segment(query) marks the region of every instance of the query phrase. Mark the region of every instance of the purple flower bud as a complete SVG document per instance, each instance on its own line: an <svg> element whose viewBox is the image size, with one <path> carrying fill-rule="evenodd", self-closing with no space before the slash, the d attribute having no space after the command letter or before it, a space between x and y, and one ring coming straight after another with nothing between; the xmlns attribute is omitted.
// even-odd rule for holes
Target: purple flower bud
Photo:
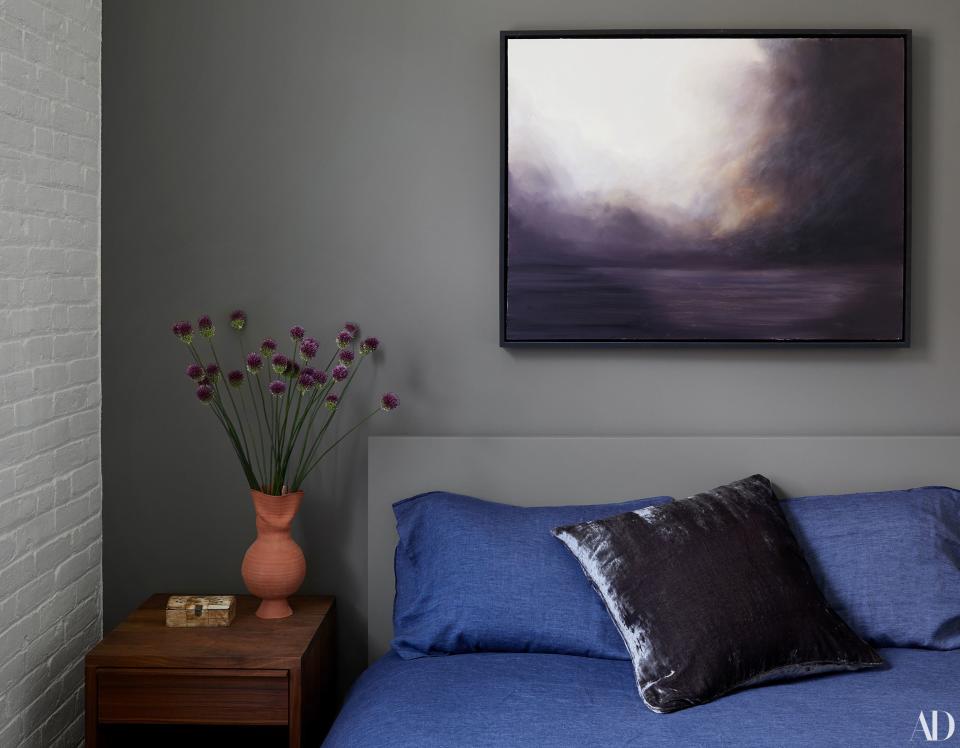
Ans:
<svg viewBox="0 0 960 748"><path fill-rule="evenodd" d="M314 372L314 377L318 384L322 385L326 384L329 378L327 372L323 370L319 370Z"/></svg>
<svg viewBox="0 0 960 748"><path fill-rule="evenodd" d="M298 325L294 325L289 331L290 336L295 342L303 339L305 332L304 328Z"/></svg>
<svg viewBox="0 0 960 748"><path fill-rule="evenodd" d="M344 331L350 333L352 339L354 339L358 336L360 332L360 328L356 324L348 322L344 324Z"/></svg>
<svg viewBox="0 0 960 748"><path fill-rule="evenodd" d="M316 356L319 349L319 342L315 339L311 337L306 337L300 344L299 348L301 356L305 361L313 358Z"/></svg>
<svg viewBox="0 0 960 748"><path fill-rule="evenodd" d="M399 398L396 393L388 392L381 397L381 409L388 412L396 409L399 405Z"/></svg>
<svg viewBox="0 0 960 748"><path fill-rule="evenodd" d="M333 368L331 374L334 380L338 382L342 381L348 377L349 371L346 367L340 364Z"/></svg>
<svg viewBox="0 0 960 748"><path fill-rule="evenodd" d="M338 348L343 349L349 346L353 339L352 334L346 330L343 330L338 333L336 337L336 341Z"/></svg>
<svg viewBox="0 0 960 748"><path fill-rule="evenodd" d="M196 391L196 395L199 400L204 403L209 403L214 398L214 391L212 387L206 384L201 384Z"/></svg>
<svg viewBox="0 0 960 748"><path fill-rule="evenodd" d="M344 349L338 353L338 358L341 364L348 367L354 362L355 356L352 350Z"/></svg>
<svg viewBox="0 0 960 748"><path fill-rule="evenodd" d="M360 350L361 357L367 355L377 350L381 342L375 337L368 337L361 343Z"/></svg>
<svg viewBox="0 0 960 748"><path fill-rule="evenodd" d="M281 375L285 373L289 362L286 356L280 353L273 355L271 360L272 368L276 374Z"/></svg>
<svg viewBox="0 0 960 748"><path fill-rule="evenodd" d="M230 324L233 329L237 331L242 331L246 325L247 317L246 313L242 310L235 310L230 315Z"/></svg>
<svg viewBox="0 0 960 748"><path fill-rule="evenodd" d="M220 376L220 370L216 363L211 363L206 366L205 370L207 379L211 382L214 383L218 381Z"/></svg>
<svg viewBox="0 0 960 748"><path fill-rule="evenodd" d="M329 394L325 399L325 406L331 411L335 410L339 402L339 397L335 394Z"/></svg>
<svg viewBox="0 0 960 748"><path fill-rule="evenodd" d="M183 342L187 344L192 343L192 325L187 321L179 321L172 326L172 332Z"/></svg>
<svg viewBox="0 0 960 748"><path fill-rule="evenodd" d="M211 317L208 315L202 315L197 322L197 327L199 331L204 337L209 338L213 337L215 333L215 329Z"/></svg>
<svg viewBox="0 0 960 748"><path fill-rule="evenodd" d="M312 374L306 371L300 373L298 380L298 385L301 391L302 392L311 389L316 383Z"/></svg>
<svg viewBox="0 0 960 748"><path fill-rule="evenodd" d="M199 381L204 375L204 368L197 364L192 364L187 367L186 372L187 376L191 379L195 381Z"/></svg>
<svg viewBox="0 0 960 748"><path fill-rule="evenodd" d="M262 341L260 349L261 354L266 358L271 357L277 348L277 344L272 338L267 338Z"/></svg>
<svg viewBox="0 0 960 748"><path fill-rule="evenodd" d="M249 372L253 374L257 374L262 366L263 360L260 354L256 352L252 352L246 356L246 367Z"/></svg>
<svg viewBox="0 0 960 748"><path fill-rule="evenodd" d="M229 384L234 387L238 387L242 386L244 379L244 373L240 370L233 370L228 373L227 378Z"/></svg>
<svg viewBox="0 0 960 748"><path fill-rule="evenodd" d="M291 378L295 378L299 376L301 369L299 365L295 361L288 359L287 365L284 371L284 376Z"/></svg>
<svg viewBox="0 0 960 748"><path fill-rule="evenodd" d="M283 395L286 392L287 388L286 384L280 380L274 380L270 382L268 387L271 394L278 397Z"/></svg>

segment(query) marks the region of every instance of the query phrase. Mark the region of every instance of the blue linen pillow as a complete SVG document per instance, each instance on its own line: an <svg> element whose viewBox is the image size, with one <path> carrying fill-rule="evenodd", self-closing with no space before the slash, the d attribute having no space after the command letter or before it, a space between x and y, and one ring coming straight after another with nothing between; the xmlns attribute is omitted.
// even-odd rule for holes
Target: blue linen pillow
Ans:
<svg viewBox="0 0 960 748"><path fill-rule="evenodd" d="M872 644L883 647L919 647L944 650L960 648L960 492L952 488L932 486L908 490L828 496L812 496L783 500L782 507L804 551L816 580L830 605L851 627Z"/></svg>
<svg viewBox="0 0 960 748"><path fill-rule="evenodd" d="M394 651L404 659L440 654L489 651L559 653L611 659L629 659L621 637L598 596L585 581L577 561L552 536L553 527L604 518L671 500L667 496L609 504L550 507L518 507L445 492L428 492L393 504L399 537L395 556Z"/></svg>

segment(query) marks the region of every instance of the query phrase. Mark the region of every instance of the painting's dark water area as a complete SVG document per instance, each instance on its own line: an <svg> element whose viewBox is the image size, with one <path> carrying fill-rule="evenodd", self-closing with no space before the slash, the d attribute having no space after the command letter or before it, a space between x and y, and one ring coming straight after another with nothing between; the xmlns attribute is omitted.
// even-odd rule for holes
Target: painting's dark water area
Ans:
<svg viewBox="0 0 960 748"><path fill-rule="evenodd" d="M507 288L507 340L515 340L811 340L895 340L901 336L902 267L895 266L865 268L861 265L751 269L735 268L677 269L630 267L595 267L556 265L519 265L510 270Z"/></svg>

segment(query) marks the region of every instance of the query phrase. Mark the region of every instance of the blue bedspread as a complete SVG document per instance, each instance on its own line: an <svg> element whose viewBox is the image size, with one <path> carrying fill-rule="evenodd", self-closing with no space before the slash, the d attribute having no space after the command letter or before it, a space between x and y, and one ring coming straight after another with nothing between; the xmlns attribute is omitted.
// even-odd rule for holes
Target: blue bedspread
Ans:
<svg viewBox="0 0 960 748"><path fill-rule="evenodd" d="M910 743L921 710L939 709L953 713L960 731L960 651L887 649L879 651L890 666L881 670L839 674L764 686L738 692L712 703L671 714L660 715L645 709L635 689L630 662L545 654L465 654L404 661L391 653L371 666L354 686L324 745L330 748L361 746L471 747L494 746L888 746L927 745L921 733Z"/></svg>

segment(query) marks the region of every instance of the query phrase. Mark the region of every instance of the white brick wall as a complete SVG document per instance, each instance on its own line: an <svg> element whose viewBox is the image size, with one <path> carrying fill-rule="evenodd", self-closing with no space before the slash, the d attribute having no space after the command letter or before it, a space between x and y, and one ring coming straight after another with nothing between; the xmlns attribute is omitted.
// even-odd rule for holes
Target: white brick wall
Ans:
<svg viewBox="0 0 960 748"><path fill-rule="evenodd" d="M101 0L0 0L0 746L73 746L83 742L82 657L101 634L101 541L99 296L100 94Z"/></svg>

